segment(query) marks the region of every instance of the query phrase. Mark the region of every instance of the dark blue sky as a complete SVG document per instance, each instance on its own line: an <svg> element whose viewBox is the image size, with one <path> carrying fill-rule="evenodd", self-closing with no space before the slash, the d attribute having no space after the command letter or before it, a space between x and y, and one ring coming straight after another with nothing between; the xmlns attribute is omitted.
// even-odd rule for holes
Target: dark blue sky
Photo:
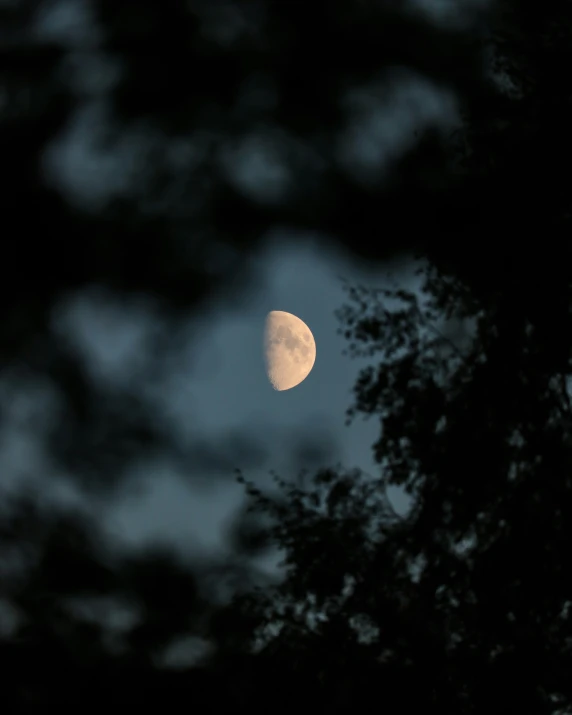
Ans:
<svg viewBox="0 0 572 715"><path fill-rule="evenodd" d="M371 274L319 244L305 245L279 241L256 259L255 278L238 307L234 295L227 295L208 312L190 321L188 337L150 398L184 443L202 440L214 450L232 434L242 434L259 445L266 456L257 469L247 471L248 476L264 483L271 468L292 479L299 467L293 456L295 443L301 435L323 436L329 445L327 463L374 470L369 451L377 430L377 424L358 421L350 428L343 425L359 363L342 354L346 342L337 334L338 323L333 312L345 301L339 275L377 285L384 281L387 272ZM137 499L130 495L110 508L106 524L111 531L134 543L157 537L172 540L185 551L220 546L224 526L241 498L242 489L210 472L199 475L180 474L168 463L140 464L137 475L149 486ZM146 333L153 330L153 317L142 309L122 313L99 299L82 296L65 307L59 323L79 348L94 375L121 386L132 376L134 363L145 348ZM317 345L317 361L308 379L290 391L274 392L264 374L262 342L265 315L272 309L286 310L300 316L312 329ZM404 270L397 263L393 269L396 279ZM398 494L395 506L403 508L403 498Z"/></svg>

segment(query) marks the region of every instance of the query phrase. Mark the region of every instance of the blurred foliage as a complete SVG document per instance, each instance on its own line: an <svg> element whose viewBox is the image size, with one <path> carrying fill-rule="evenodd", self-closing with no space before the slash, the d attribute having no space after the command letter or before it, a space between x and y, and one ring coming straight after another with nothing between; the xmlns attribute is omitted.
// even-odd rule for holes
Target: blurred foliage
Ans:
<svg viewBox="0 0 572 715"><path fill-rule="evenodd" d="M420 77L444 91L457 92L462 104L492 93L483 71L481 13L468 10L465 22L435 24L411 4L390 2L316 3L210 0L117 3L104 0L26 0L0 6L0 136L4 193L2 255L0 355L4 366L12 365L15 380L49 379L60 402L57 420L52 421L48 446L51 455L87 488L101 490L117 486L133 458L152 459L160 450L173 452L189 471L201 457L200 450L182 449L169 426L155 419L158 407L132 386L107 385L89 373L76 345L62 336L62 309L82 295L92 295L125 312L147 309L159 326L144 346L145 360L133 366L134 376L156 389L167 351L175 349L183 331L215 295L247 286L252 269L251 257L278 228L303 235L313 232L337 242L355 256L378 261L429 243L429 235L446 235L451 193L459 178L451 170L451 141L433 122L414 135L416 106L411 105L412 127L403 157L391 146L373 148L374 170L346 157L351 142L371 141L371 125L399 88ZM374 169L389 162L391 171Z"/></svg>
<svg viewBox="0 0 572 715"><path fill-rule="evenodd" d="M0 135L4 230L0 251L0 353L6 382L55 390L57 398L44 426L52 458L76 481L95 490L118 485L133 458L145 462L166 448L193 465L142 396L93 378L74 345L62 339L58 317L62 304L88 289L102 291L127 307L137 301L152 306L160 326L141 377L152 384L164 352L185 322L218 292L249 283L249 258L277 228L322 234L352 255L375 263L412 250L423 257L426 303L405 292L352 287L340 316L353 354L367 353L376 363L359 375L349 418L361 413L379 419L381 433L373 448L380 471L371 479L341 467L318 471L310 490L281 481L283 498L270 498L249 485L255 514L234 525L234 552L220 563L182 563L161 547L130 555L106 543L94 516L42 505L34 497L4 498L0 518L3 696L8 712L28 712L48 703L122 703L224 710L236 708L287 710L304 703L337 713L373 700L389 712L415 712L433 705L442 713L550 713L571 710L568 552L572 416L568 388L571 354L570 199L566 179L570 157L570 3L551 0L533 8L510 0L436 21L406 2L274 2L270 0L58 3L0 3ZM455 94L459 128L452 134L431 125L409 141L410 149L376 172L344 159L344 142L399 84L417 75ZM112 171L90 181L77 171L64 188L54 167L63 160L66 132L86 110L93 119L81 131L99 152L115 158ZM202 666L165 667L165 650L185 636L211 643ZM277 585L262 583L247 561L271 543L284 555L285 580ZM385 498L387 485L403 485L412 496L412 511L400 519ZM257 153L264 181L249 182L243 166ZM77 33L54 30L56 13L77 21ZM229 604L211 584L238 593ZM3 400L1 420L5 424L12 397Z"/></svg>

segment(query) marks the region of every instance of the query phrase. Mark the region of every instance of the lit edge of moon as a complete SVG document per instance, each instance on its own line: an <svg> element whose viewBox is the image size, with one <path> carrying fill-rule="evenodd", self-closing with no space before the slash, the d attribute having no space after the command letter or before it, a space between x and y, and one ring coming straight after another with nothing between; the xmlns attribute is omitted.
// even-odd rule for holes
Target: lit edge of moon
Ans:
<svg viewBox="0 0 572 715"><path fill-rule="evenodd" d="M273 388L278 391L288 390L298 385L305 380L313 368L316 357L316 344L312 333L307 325L299 317L284 311L271 311L266 316L264 336L264 352L267 376Z"/></svg>

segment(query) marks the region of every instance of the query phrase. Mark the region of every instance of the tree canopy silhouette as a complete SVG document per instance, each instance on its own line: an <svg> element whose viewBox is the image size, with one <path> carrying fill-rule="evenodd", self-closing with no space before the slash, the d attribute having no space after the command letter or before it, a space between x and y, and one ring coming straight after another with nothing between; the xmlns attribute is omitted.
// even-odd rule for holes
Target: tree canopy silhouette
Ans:
<svg viewBox="0 0 572 715"><path fill-rule="evenodd" d="M387 712L433 706L446 713L509 712L523 708L538 714L569 706L570 629L569 610L572 583L566 555L571 536L566 514L570 506L571 415L567 372L549 341L537 342L538 330L516 304L501 322L497 310L469 309L456 295L449 318L467 321L459 345L438 327L444 315L439 289L449 285L428 271L426 305L408 291L349 288L351 302L340 312L353 354L377 356L378 365L361 370L350 415L376 416L380 423L380 437L372 447L380 472L370 479L334 470L318 473L313 491L306 493L284 483L289 505L275 504L249 486L261 509L270 511L278 522L271 534L284 551L287 577L275 590L260 592L248 606L261 615L260 629L275 631L266 648L279 648L294 660L307 654L317 674L321 666L329 679L325 692L335 708L343 697L354 703L364 695L361 660L376 664L368 686L381 693ZM384 496L388 485L403 485L413 498L410 512L400 519L392 513Z"/></svg>
<svg viewBox="0 0 572 715"><path fill-rule="evenodd" d="M322 666L330 679L323 693L334 709L373 695L362 682L361 658L377 663L367 680L388 712L414 711L431 706L449 713L568 712L570 708L570 575L567 552L571 536L566 515L571 505L570 454L571 290L569 221L570 202L561 177L571 151L560 122L570 119L563 60L571 52L563 21L570 9L563 3L551 3L544 13L529 13L511 3L498 3L490 40L497 70L502 70L495 101L467 106L461 171L466 176L453 193L459 202L458 240L433 246L424 269L426 303L401 288L393 291L350 287L350 305L339 313L352 354L376 358L376 364L360 372L350 417L362 413L380 420L380 437L372 447L380 470L371 483L381 496L389 484L404 486L412 496L412 511L400 521L376 507L373 516L357 479L334 473L317 474L315 491L305 495L287 486L290 506L277 508L255 493L260 508L272 511L279 522L273 536L286 553L287 578L275 592L259 594L252 607L280 632L266 647L280 650L286 660L301 659L317 676ZM343 509L334 507L341 494Z"/></svg>

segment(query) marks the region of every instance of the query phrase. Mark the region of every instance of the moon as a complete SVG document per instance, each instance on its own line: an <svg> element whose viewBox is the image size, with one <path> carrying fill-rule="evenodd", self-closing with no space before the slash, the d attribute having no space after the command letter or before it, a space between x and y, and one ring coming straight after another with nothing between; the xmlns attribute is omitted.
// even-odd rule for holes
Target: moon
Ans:
<svg viewBox="0 0 572 715"><path fill-rule="evenodd" d="M316 359L316 345L312 333L306 324L298 317L290 313L282 311L270 311L266 318L264 340L264 347L266 366L266 372L269 380L275 390L282 391L290 389L301 383L308 375L312 369Z"/></svg>

